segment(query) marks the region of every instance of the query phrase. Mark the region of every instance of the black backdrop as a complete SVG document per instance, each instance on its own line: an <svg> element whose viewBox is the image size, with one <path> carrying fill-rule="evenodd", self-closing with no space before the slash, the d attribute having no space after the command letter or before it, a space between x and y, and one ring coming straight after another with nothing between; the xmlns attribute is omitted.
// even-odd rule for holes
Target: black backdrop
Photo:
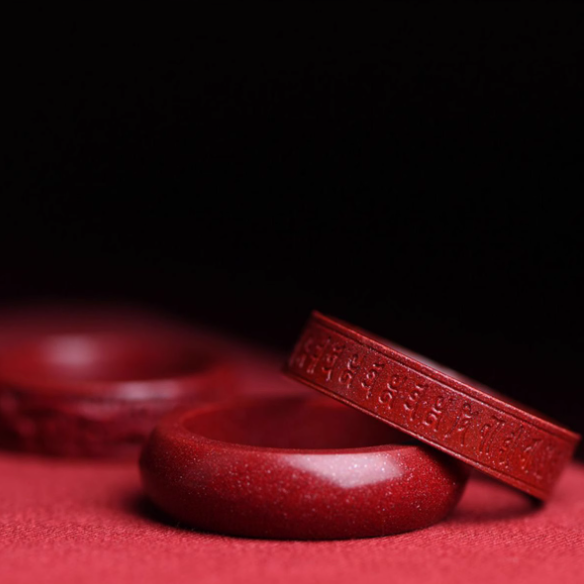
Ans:
<svg viewBox="0 0 584 584"><path fill-rule="evenodd" d="M578 5L490 4L387 4L375 7L296 3L237 8L222 6L214 14L170 15L97 25L90 15L76 15L75 25L54 28L42 22L15 35L5 56L3 141L7 148L3 173L0 282L2 302L43 297L139 301L281 348L289 348L312 307L351 320L486 382L584 431L582 379L582 220L584 108L583 41L584 12Z"/></svg>

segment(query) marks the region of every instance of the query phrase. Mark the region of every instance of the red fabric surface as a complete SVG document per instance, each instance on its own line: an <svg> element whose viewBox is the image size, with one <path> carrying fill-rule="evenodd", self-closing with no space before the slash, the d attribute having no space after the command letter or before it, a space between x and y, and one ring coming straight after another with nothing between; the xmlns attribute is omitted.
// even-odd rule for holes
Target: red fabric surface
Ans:
<svg viewBox="0 0 584 584"><path fill-rule="evenodd" d="M519 492L477 476L473 479L452 518L426 530L376 539L323 542L284 542L240 539L196 532L164 523L143 501L135 464L62 460L3 453L0 458L0 582L7 584L38 582L56 583L151 582L177 583L247 582L262 581L276 583L301 582L438 582L584 582L584 466L574 463L562 478L553 498L545 507L535 507Z"/></svg>
<svg viewBox="0 0 584 584"><path fill-rule="evenodd" d="M320 542L248 540L201 533L166 523L144 500L135 463L54 459L0 452L0 584L41 583L49 584L138 582L163 584L253 582L285 583L312 582L340 584L362 582L486 583L517 582L584 582L584 466L574 463L565 473L547 506L537 508L519 492L476 475L455 512L448 521L420 531L376 539ZM283 357L249 348L244 344L206 335L206 340L215 343L238 364L240 377L249 393L266 394L304 391L300 385L283 379L278 372Z"/></svg>

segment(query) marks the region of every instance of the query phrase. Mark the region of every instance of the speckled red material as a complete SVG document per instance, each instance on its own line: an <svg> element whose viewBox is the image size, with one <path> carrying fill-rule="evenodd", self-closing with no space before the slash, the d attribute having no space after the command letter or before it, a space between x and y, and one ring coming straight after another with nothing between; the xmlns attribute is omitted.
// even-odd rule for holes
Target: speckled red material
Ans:
<svg viewBox="0 0 584 584"><path fill-rule="evenodd" d="M35 302L0 307L0 349L28 340L50 335L72 335L92 333L140 332L149 333L161 330L171 330L175 332L188 332L190 327L169 317L132 304L115 304L100 302Z"/></svg>
<svg viewBox="0 0 584 584"><path fill-rule="evenodd" d="M300 338L285 370L289 376L374 417L416 438L540 499L548 497L561 472L569 461L580 437L537 413L499 398L463 381L461 377L434 364L429 364L377 337L347 323L314 312Z"/></svg>
<svg viewBox="0 0 584 584"><path fill-rule="evenodd" d="M216 354L186 336L163 329L156 331L150 328L144 331L103 333L94 331L76 334L45 334L29 335L21 342L7 343L0 354L0 444L8 448L58 455L81 456L136 457L144 439L161 416L176 407L203 402L232 395L236 387L232 368Z"/></svg>
<svg viewBox="0 0 584 584"><path fill-rule="evenodd" d="M294 397L290 398L267 398L205 406L168 415L157 426L146 443L140 462L143 484L149 497L174 519L202 530L241 536L284 539L338 539L388 535L429 526L445 518L459 500L468 474L468 468L454 459L424 446L404 443L407 437L372 419L328 399Z"/></svg>
<svg viewBox="0 0 584 584"><path fill-rule="evenodd" d="M430 527L388 537L324 541L280 541L231 537L203 532L167 520L144 500L135 463L130 461L52 457L0 451L0 583L5 584L101 584L109 582L117 584L246 584L250 583L291 584L314 582L321 584L494 584L547 584L554 582L581 584L584 565L584 465L573 462L562 475L553 496L545 506L537 506L520 492L476 472L470 479L462 498L448 518ZM207 345L220 341L223 356L236 360L239 380L249 391L272 392L297 387L316 395L313 390L274 374L282 355L255 351L246 343L234 343L217 335L203 338Z"/></svg>

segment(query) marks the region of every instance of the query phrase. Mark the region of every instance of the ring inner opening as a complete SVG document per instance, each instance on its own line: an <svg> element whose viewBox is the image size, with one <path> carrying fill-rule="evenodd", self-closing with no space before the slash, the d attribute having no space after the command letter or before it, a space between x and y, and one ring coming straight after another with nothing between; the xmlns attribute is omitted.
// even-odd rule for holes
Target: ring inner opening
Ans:
<svg viewBox="0 0 584 584"><path fill-rule="evenodd" d="M164 379L194 374L203 370L208 366L210 358L186 343L161 338L127 337L115 335L102 336L96 335L60 335L45 338L15 347L2 356L0 363L0 375L7 378L46 381L78 382L83 381L124 381L158 379Z"/></svg>
<svg viewBox="0 0 584 584"><path fill-rule="evenodd" d="M297 399L277 399L256 404L230 408L204 411L187 418L184 424L189 431L215 440L252 446L293 449L325 449L356 448L389 444L401 444L410 443L411 439L404 434L369 416L344 405L326 401L299 398Z"/></svg>

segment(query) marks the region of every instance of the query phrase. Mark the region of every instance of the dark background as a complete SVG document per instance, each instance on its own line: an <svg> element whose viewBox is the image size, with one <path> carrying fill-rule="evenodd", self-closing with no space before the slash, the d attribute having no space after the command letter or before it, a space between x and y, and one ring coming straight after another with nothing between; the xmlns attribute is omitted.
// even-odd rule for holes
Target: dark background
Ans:
<svg viewBox="0 0 584 584"><path fill-rule="evenodd" d="M40 298L75 298L138 301L287 350L313 307L352 321L471 375L584 431L582 379L582 225L584 98L583 9L576 5L492 4L388 4L377 7L295 3L237 8L221 6L215 14L175 15L141 21L142 14L122 23L112 16L105 28L89 15L76 15L75 25L27 27L10 41L3 74L5 167L2 190L0 299L3 303Z"/></svg>

